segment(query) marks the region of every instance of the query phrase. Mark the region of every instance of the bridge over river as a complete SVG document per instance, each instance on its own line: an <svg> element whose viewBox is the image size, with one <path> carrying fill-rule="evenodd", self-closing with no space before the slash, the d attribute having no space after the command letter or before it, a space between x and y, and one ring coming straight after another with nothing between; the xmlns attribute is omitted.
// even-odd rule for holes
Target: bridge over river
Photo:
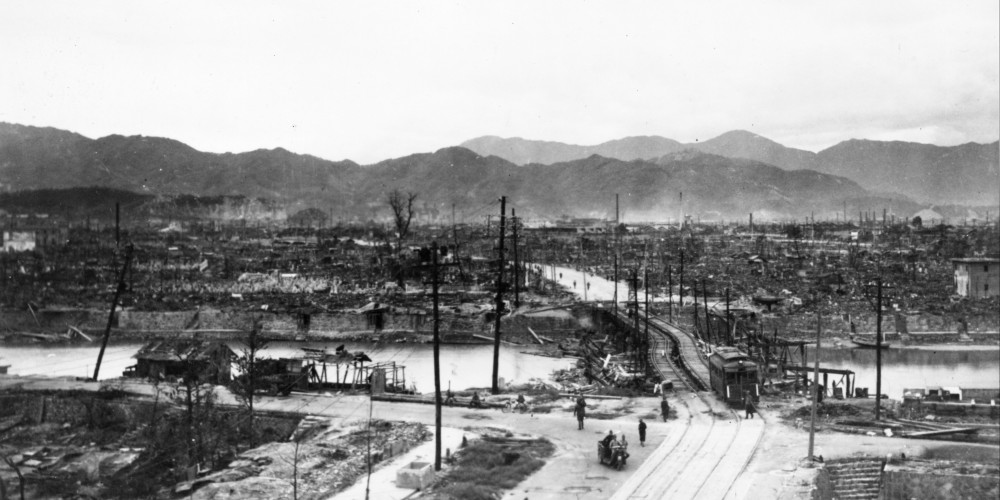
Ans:
<svg viewBox="0 0 1000 500"><path fill-rule="evenodd" d="M745 498L749 481L742 477L759 446L765 432L766 422L764 417L746 420L720 401L709 390L709 376L707 358L690 333L658 316L649 315L649 331L652 344L650 362L663 379L672 382L677 394L675 403L686 407L687 420L681 430L670 435L617 490L612 499L706 498ZM548 266L550 276L585 301L613 302L615 298L615 282L574 269ZM623 304L627 296L627 284L622 280L618 286L618 301ZM681 356L676 363L662 353L668 353L676 343ZM618 307L619 320L627 326L634 322Z"/></svg>

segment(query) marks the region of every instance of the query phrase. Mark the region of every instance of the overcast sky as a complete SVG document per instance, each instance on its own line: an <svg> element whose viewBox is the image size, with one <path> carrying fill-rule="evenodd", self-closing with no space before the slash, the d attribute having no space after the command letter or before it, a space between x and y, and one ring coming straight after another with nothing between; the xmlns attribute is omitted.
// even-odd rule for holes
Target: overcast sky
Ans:
<svg viewBox="0 0 1000 500"><path fill-rule="evenodd" d="M236 152L276 147L336 160L347 158L363 163L434 150L485 134L589 144L633 135L659 135L686 142L704 140L733 129L746 129L793 147L816 151L852 137L948 144L995 141L1000 135L1000 9L998 1L728 2L395 2L138 2L2 0L0 12L0 121L67 129L95 138L111 134L164 136L177 139L206 152Z"/></svg>

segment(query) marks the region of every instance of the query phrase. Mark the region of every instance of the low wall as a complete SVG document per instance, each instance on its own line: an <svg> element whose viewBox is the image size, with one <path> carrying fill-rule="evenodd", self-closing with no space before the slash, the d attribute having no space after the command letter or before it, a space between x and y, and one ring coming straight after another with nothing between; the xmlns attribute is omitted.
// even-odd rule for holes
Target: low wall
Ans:
<svg viewBox="0 0 1000 500"><path fill-rule="evenodd" d="M966 316L967 333L963 336L964 325L959 319L924 313L910 315L902 314L888 314L882 318L882 330L886 340L918 344L950 343L955 342L1000 343L1000 315L992 314ZM816 315L794 313L789 315L766 315L762 318L764 331L770 333L777 331L779 336L815 338L817 323ZM851 324L853 320L855 332L863 338L873 338L876 331L876 318L874 314L849 317L839 314L823 315L821 324L823 336L847 338L851 335ZM690 329L694 323L692 307L686 306L682 311L673 313L674 321L685 328ZM704 323L704 310L699 307L699 325Z"/></svg>
<svg viewBox="0 0 1000 500"><path fill-rule="evenodd" d="M904 398L902 408L909 409L918 414L932 414L942 416L979 416L988 417L994 420L1000 420L1000 406L996 405L990 405L988 400L983 404L978 403L974 405L966 403L952 403L921 400L922 399Z"/></svg>
<svg viewBox="0 0 1000 500"><path fill-rule="evenodd" d="M830 476L830 474L825 467L818 467L815 478L814 487L811 492L811 500L832 500L834 497L834 491L832 482Z"/></svg>
<svg viewBox="0 0 1000 500"><path fill-rule="evenodd" d="M946 317L927 313L888 315L882 317L882 331L886 334L932 334L957 335L964 327L959 318ZM876 315L856 315L848 318L843 315L825 315L822 319L823 334L847 336L851 333L851 322L854 322L856 333L864 335L873 335L876 331ZM772 331L777 328L780 336L784 332L807 333L816 334L816 315L795 314L790 316L768 317L764 319L765 329ZM1000 331L1000 317L994 314L990 315L985 314L966 316L967 331L970 336L978 334L997 339Z"/></svg>
<svg viewBox="0 0 1000 500"><path fill-rule="evenodd" d="M106 325L109 311L83 310L46 310L36 311L34 316L28 310L0 310L0 329L6 329L10 331L18 331L40 333L65 333L70 325L85 330L103 329Z"/></svg>
<svg viewBox="0 0 1000 500"><path fill-rule="evenodd" d="M990 475L941 474L925 470L910 470L888 465L883 474L883 481L880 496L880 500L909 500L914 498L950 500L988 498L1000 498L1000 476Z"/></svg>
<svg viewBox="0 0 1000 500"><path fill-rule="evenodd" d="M348 312L319 313L307 315L291 313L247 312L225 312L214 309L160 312L123 310L116 313L113 323L116 338L140 337L144 338L166 334L221 340L235 338L250 329L254 319L260 320L263 331L271 338L284 339L300 339L311 333L319 335L327 334L375 332L375 320L371 315ZM40 311L38 324L27 311L3 312L0 316L0 326L11 332L66 333L69 324L92 334L102 332L106 326L107 312L75 310L71 311ZM502 319L502 331L522 340L529 338L528 327L537 333L552 337L571 335L579 328L591 320L587 317L581 317L579 311L548 315L506 316ZM381 329L385 331L408 332L430 335L433 331L433 320L423 310L410 312L382 313ZM465 315L442 313L440 331L461 334L490 334L494 323L482 315Z"/></svg>

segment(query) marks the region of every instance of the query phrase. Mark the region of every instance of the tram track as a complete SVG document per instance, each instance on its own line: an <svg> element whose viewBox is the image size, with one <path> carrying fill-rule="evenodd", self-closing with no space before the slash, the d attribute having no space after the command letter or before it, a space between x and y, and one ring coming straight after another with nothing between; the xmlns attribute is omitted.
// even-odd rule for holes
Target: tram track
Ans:
<svg viewBox="0 0 1000 500"><path fill-rule="evenodd" d="M704 391L708 388L708 364L698 345L690 335L660 318L650 316L649 321L651 348L650 365L664 380L679 381L684 386L677 400L687 409L688 419L678 434L667 439L617 491L613 499L692 498L738 498L739 492L733 491L737 481L746 470L764 434L764 420L743 420L731 407L718 408L721 404ZM670 353L668 347L673 342L681 356L675 360L655 353Z"/></svg>

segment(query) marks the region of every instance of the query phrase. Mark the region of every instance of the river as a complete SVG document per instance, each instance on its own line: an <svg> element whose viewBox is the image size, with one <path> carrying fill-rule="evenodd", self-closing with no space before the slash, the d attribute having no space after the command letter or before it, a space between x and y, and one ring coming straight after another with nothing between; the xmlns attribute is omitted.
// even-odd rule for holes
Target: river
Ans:
<svg viewBox="0 0 1000 500"><path fill-rule="evenodd" d="M967 346L943 345L884 350L882 358L882 392L892 398L900 400L905 389L932 386L953 386L969 388L1000 388L1000 350L995 346ZM876 384L876 351L869 349L832 348L821 351L821 367L853 370L856 374L856 387L869 387L869 394L874 395ZM614 296L614 282L576 269L556 266L536 264L549 278L553 279L572 292L581 300L611 300ZM625 302L628 293L627 282L620 281L618 291L619 301ZM808 348L808 356L811 367L813 350Z"/></svg>
<svg viewBox="0 0 1000 500"><path fill-rule="evenodd" d="M433 392L433 347L428 344L411 344L395 343L379 346L366 343L316 342L272 342L260 357L302 357L301 347L324 349L331 353L342 343L350 351L362 350L376 362L395 362L406 367L405 373L407 386L415 385L418 392ZM84 377L92 377L99 349L97 344L37 345L0 346L0 364L10 364L9 374ZM460 390L472 387L491 387L493 346L489 345L441 345L441 382L444 389L450 384L453 389ZM575 362L575 358L553 358L521 353L532 348L502 345L500 350L499 363L499 376L510 383L526 383L533 378L548 379L553 370L571 367ZM134 355L144 343L112 343L106 349L99 378L103 380L120 376L126 367L135 364ZM242 345L238 342L227 342L238 353Z"/></svg>
<svg viewBox="0 0 1000 500"><path fill-rule="evenodd" d="M905 389L935 386L973 388L1000 388L1000 350L995 346L962 346L944 345L913 348L884 350L882 354L882 393L894 399L901 399ZM820 363L822 367L853 370L856 374L856 387L868 387L870 395L874 396L876 385L876 351L872 349L840 348L824 348L821 352ZM808 363L812 368L814 348L807 348Z"/></svg>

